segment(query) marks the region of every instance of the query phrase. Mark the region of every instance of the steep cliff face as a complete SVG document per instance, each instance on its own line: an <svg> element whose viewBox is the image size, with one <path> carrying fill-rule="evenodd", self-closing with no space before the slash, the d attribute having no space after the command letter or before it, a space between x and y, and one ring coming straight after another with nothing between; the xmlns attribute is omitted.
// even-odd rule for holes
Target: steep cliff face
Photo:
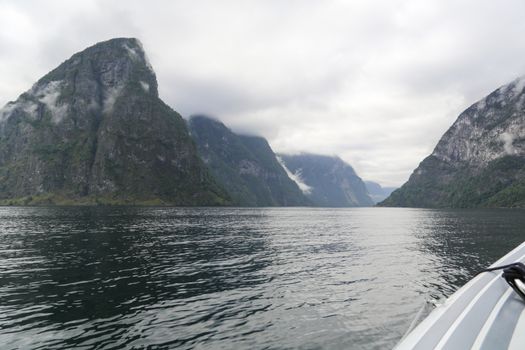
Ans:
<svg viewBox="0 0 525 350"><path fill-rule="evenodd" d="M344 207L371 206L374 204L368 193L365 185L361 178L356 174L353 168L338 157L334 157L310 154L289 155L281 154L279 156L286 168L301 186L303 190L310 200L317 206Z"/></svg>
<svg viewBox="0 0 525 350"><path fill-rule="evenodd" d="M219 121L203 116L193 116L188 123L191 134L197 145L201 156L215 178L227 191L233 199L236 205L249 206L301 206L311 204L298 187L287 175L285 171L278 162L274 153L266 140L260 137L238 135L234 133Z"/></svg>
<svg viewBox="0 0 525 350"><path fill-rule="evenodd" d="M225 193L213 180L199 157L182 118L158 98L156 77L138 40L119 38L100 43L74 55L34 84L32 88L0 110L0 200L28 203L148 203L188 205L208 205L228 202Z"/></svg>
<svg viewBox="0 0 525 350"><path fill-rule="evenodd" d="M441 139L430 156L424 159L405 184L380 205L389 206L440 207L464 207L525 206L525 76L498 89L463 112Z"/></svg>

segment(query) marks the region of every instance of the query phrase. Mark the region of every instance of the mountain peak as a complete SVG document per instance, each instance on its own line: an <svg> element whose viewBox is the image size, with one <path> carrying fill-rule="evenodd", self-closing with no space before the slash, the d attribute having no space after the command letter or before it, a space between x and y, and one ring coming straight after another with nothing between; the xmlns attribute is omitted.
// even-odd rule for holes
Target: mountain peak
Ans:
<svg viewBox="0 0 525 350"><path fill-rule="evenodd" d="M79 54L91 55L100 52L113 52L119 55L127 56L131 60L144 65L153 72L152 67L142 45L141 41L136 38L114 38L109 40L98 43L80 52Z"/></svg>
<svg viewBox="0 0 525 350"><path fill-rule="evenodd" d="M188 119L189 124L190 123L204 123L208 124L222 127L227 128L224 123L223 124L220 120L210 116L202 114L194 114L196 115L191 115Z"/></svg>
<svg viewBox="0 0 525 350"><path fill-rule="evenodd" d="M26 116L31 119L35 119L42 106L51 114L51 121L55 123L61 122L66 114L70 114L76 109L98 111L102 113L107 113L111 112L116 101L124 95L138 97L143 96L158 97L158 90L156 77L139 40L134 38L117 38L95 44L75 54L36 82L31 88L20 96L17 101L8 103L0 112L0 124L14 116Z"/></svg>
<svg viewBox="0 0 525 350"><path fill-rule="evenodd" d="M102 201L121 203L155 202L177 204L211 204L226 201L227 197L214 182L199 157L181 116L164 103L158 96L156 78L140 42L133 38L117 38L96 44L72 56L39 80L15 101L7 104L0 112L0 202L14 199L32 202L80 201L87 203Z"/></svg>
<svg viewBox="0 0 525 350"><path fill-rule="evenodd" d="M117 38L98 43L77 53L39 80L28 93L33 94L37 91L45 88L49 83L62 86L62 91L72 91L93 96L93 89L98 90L99 94L109 97L115 95L116 91L132 85L143 90L147 94L158 96L158 90L156 76L140 41L135 38Z"/></svg>
<svg viewBox="0 0 525 350"><path fill-rule="evenodd" d="M424 159L403 186L381 204L388 206L446 207L525 206L525 201L525 118L525 77L520 77L494 91L462 112L454 123L441 138L431 155Z"/></svg>
<svg viewBox="0 0 525 350"><path fill-rule="evenodd" d="M525 77L520 77L505 85L500 87L484 98L480 100L461 113L453 125L448 129L434 149L432 155L441 161L448 162L465 162L477 167L484 167L492 161L507 155L525 154L525 149L522 142L514 142L522 139L524 134L523 121L523 112L525 105Z"/></svg>

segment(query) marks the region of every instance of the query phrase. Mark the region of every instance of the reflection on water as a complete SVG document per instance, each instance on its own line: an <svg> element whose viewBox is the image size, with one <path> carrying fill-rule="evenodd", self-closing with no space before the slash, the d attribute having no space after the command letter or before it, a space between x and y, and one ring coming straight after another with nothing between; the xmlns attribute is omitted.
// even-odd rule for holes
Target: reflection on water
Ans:
<svg viewBox="0 0 525 350"><path fill-rule="evenodd" d="M392 347L405 331L416 312L429 299L441 299L449 295L477 272L506 253L525 238L525 212L517 210L462 210L458 211L378 208L358 209L332 209L278 208L274 209L146 208L87 208L0 208L0 344L2 349L24 349L195 348L230 349L234 348L377 349Z"/></svg>

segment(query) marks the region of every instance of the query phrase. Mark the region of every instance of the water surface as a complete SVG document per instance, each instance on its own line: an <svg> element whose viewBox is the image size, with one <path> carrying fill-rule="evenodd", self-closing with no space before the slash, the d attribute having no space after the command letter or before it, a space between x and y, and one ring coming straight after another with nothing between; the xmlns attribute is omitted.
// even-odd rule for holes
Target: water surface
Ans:
<svg viewBox="0 0 525 350"><path fill-rule="evenodd" d="M277 208L273 209L191 208L117 208L74 207L70 208L0 208L0 349L170 349L381 349L394 347L426 300L439 300L451 294L481 268L489 265L525 239L525 210L432 210L383 208L349 209Z"/></svg>

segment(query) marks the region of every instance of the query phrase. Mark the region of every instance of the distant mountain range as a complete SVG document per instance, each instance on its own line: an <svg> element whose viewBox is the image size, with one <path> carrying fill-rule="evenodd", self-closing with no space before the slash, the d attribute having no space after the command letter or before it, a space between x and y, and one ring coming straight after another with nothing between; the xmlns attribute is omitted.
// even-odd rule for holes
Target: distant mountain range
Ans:
<svg viewBox="0 0 525 350"><path fill-rule="evenodd" d="M525 76L501 87L465 110L443 136L431 154L421 162L405 184L379 205L388 206L432 207L525 207Z"/></svg>
<svg viewBox="0 0 525 350"><path fill-rule="evenodd" d="M302 206L307 205L341 207L372 206L373 202L369 195L363 182L350 166L337 157L308 154L295 155L275 154L265 139L261 137L241 135L236 134L219 121L205 116L192 116L188 122L190 133L196 143L201 156L215 178L228 192L236 205L249 206Z"/></svg>
<svg viewBox="0 0 525 350"><path fill-rule="evenodd" d="M379 201L381 206L450 207L525 207L525 76L501 87L463 112L438 143L431 155L424 159L404 185L390 194L393 188L383 188L374 182L363 182L350 165L337 157L308 154L275 154L266 140L261 137L236 134L219 121L203 116L194 116L187 122L159 98L155 74L138 39L118 38L97 44L77 53L40 79L27 91L0 110L0 204L128 204L161 205L320 206L369 206Z"/></svg>
<svg viewBox="0 0 525 350"><path fill-rule="evenodd" d="M197 145L198 150L204 162L209 168L212 174L231 196L235 205L246 206L300 206L311 205L311 203L303 194L296 183L288 177L286 173L277 160L274 153L266 140L260 137L238 135L234 133L219 121L202 116L193 116L188 123L190 132Z"/></svg>
<svg viewBox="0 0 525 350"><path fill-rule="evenodd" d="M365 184L368 192L370 196L374 203L375 204L376 204L384 200L389 197L392 192L398 188L396 187L382 187L379 183L371 181L365 181Z"/></svg>
<svg viewBox="0 0 525 350"><path fill-rule="evenodd" d="M283 165L288 171L301 185L306 196L317 206L336 207L372 206L374 203L370 196L364 183L351 166L344 162L339 157L310 154L289 155L283 154L278 155L282 161Z"/></svg>
<svg viewBox="0 0 525 350"><path fill-rule="evenodd" d="M132 38L118 38L96 44L74 55L35 83L32 88L0 110L0 204L33 205L56 204L119 204L203 206L215 205L264 206L371 206L373 202L364 183L350 166L338 158L310 154L277 156L263 137L236 134L219 121L203 116L192 117L187 123L159 98L155 74L139 41Z"/></svg>

